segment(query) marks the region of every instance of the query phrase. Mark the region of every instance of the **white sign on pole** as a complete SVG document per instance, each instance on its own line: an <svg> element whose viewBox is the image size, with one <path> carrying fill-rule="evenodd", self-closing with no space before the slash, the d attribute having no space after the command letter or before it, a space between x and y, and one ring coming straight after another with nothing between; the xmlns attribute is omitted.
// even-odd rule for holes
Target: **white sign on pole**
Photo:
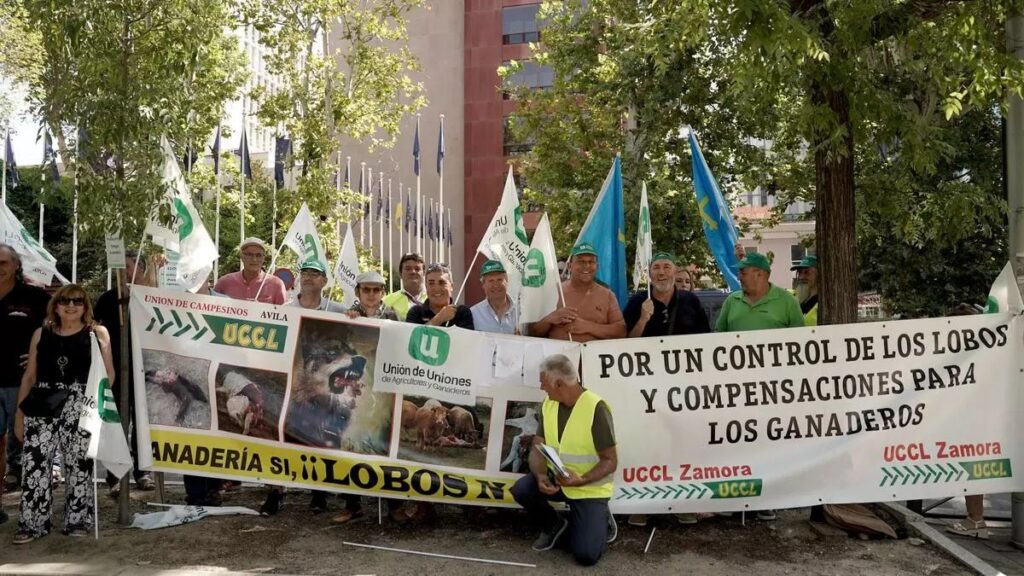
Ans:
<svg viewBox="0 0 1024 576"><path fill-rule="evenodd" d="M122 238L115 236L105 236L105 248L108 268L113 269L126 269L126 262L125 245Z"/></svg>

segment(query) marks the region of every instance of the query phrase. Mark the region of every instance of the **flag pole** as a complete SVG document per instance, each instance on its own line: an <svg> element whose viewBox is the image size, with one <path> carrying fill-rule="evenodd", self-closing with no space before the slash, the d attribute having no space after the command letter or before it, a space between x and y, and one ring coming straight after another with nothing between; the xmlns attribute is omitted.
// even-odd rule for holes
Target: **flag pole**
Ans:
<svg viewBox="0 0 1024 576"><path fill-rule="evenodd" d="M438 246L442 254L446 239L444 221L444 204L443 200L444 196L443 192L444 172L444 159L439 150L439 161L438 165L439 183L439 213L441 221L439 224L439 230L440 230ZM445 116L441 113L440 118L440 133L443 137L444 120ZM450 260L447 264L451 265ZM440 146L440 137L439 144Z"/></svg>
<svg viewBox="0 0 1024 576"><path fill-rule="evenodd" d="M394 292L393 239L394 241L393 227L393 223L394 216L392 208L392 179L388 177L388 203L387 207L388 211L389 220L388 231L388 266L389 292Z"/></svg>
<svg viewBox="0 0 1024 576"><path fill-rule="evenodd" d="M0 183L0 188L2 188L2 201L5 206L6 204L7 190L7 177L8 163L7 159L11 156L11 152L8 148L9 138L9 128L5 128L4 135L4 151L2 175L2 183Z"/></svg>
<svg viewBox="0 0 1024 576"><path fill-rule="evenodd" d="M404 195L403 190L404 186L400 180L399 185L399 205L402 206L402 221L398 222L399 228L399 258L401 259L404 255L404 246L405 222L407 217L404 204L402 204Z"/></svg>
<svg viewBox="0 0 1024 576"><path fill-rule="evenodd" d="M416 187L417 209L417 222L414 223L417 230L417 252L422 255L423 251L422 241L423 231L422 222L423 218L421 190L421 179L420 174L421 170L416 170ZM420 114L417 114L416 123L416 131L419 132L420 122Z"/></svg>
<svg viewBox="0 0 1024 576"><path fill-rule="evenodd" d="M277 206L277 192L278 188L277 185L276 172L273 177L272 198L272 245L276 245L276 228ZM276 154L276 142L275 144L275 156Z"/></svg>
<svg viewBox="0 0 1024 576"><path fill-rule="evenodd" d="M368 167L368 180L367 178L370 205L369 216L369 247L371 258L373 255L374 233L373 229L374 221L374 211L372 191L373 177L372 167Z"/></svg>
<svg viewBox="0 0 1024 576"><path fill-rule="evenodd" d="M449 207L448 212L447 226L448 235L446 235L445 240L447 247L447 257L449 266L453 266L452 259L453 241L449 242L448 237L449 235L453 237L451 230L451 210Z"/></svg>
<svg viewBox="0 0 1024 576"><path fill-rule="evenodd" d="M78 145L80 138L76 125L76 132L75 155L76 163L74 173L73 217L72 238L72 275L71 280L73 284L77 284L78 235L79 222L78 205L79 188L78 169L79 150Z"/></svg>
<svg viewBox="0 0 1024 576"><path fill-rule="evenodd" d="M360 189L359 191L362 198L361 206L365 206L366 199L365 198L365 183L364 179L365 173L365 162L361 162L360 185ZM365 246L365 237L364 233L365 219L365 208L360 215L360 247Z"/></svg>
<svg viewBox="0 0 1024 576"><path fill-rule="evenodd" d="M215 176L215 241L218 257L214 263L214 283L219 279L220 232L220 209L221 199L219 177L219 172Z"/></svg>
<svg viewBox="0 0 1024 576"><path fill-rule="evenodd" d="M384 211L388 209L383 202L383 194L384 190L383 186L384 182L384 174L382 170L378 170L379 185L378 190L378 198L382 208L378 223L379 247L380 273L384 275L384 230L385 224Z"/></svg>
<svg viewBox="0 0 1024 576"><path fill-rule="evenodd" d="M479 256L480 252L478 249L475 253L470 266L466 269L463 280L461 284L458 292L456 297L454 301L457 304L460 300L464 290L467 281L470 275L470 272L475 264Z"/></svg>

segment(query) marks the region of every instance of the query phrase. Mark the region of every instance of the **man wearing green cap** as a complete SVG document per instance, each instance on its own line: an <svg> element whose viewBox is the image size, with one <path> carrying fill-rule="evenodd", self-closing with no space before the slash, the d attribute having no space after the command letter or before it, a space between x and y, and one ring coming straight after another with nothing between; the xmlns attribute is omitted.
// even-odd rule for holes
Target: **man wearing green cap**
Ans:
<svg viewBox="0 0 1024 576"><path fill-rule="evenodd" d="M508 334L514 334L516 327L516 313L515 306L508 294L508 278L504 267L500 261L488 260L481 267L480 278L485 295L485 299L471 307L474 329L478 331Z"/></svg>
<svg viewBox="0 0 1024 576"><path fill-rule="evenodd" d="M343 313L345 309L342 305L322 295L323 290L327 283L326 266L317 259L310 259L303 262L300 266L300 291L298 297L287 305L291 307L299 307L314 310Z"/></svg>
<svg viewBox="0 0 1024 576"><path fill-rule="evenodd" d="M531 336L579 342L626 337L627 333L621 310L614 292L596 282L595 277L598 267L597 252L590 243L579 243L572 250L569 265L570 279L562 283L564 300L558 308L530 327Z"/></svg>
<svg viewBox="0 0 1024 576"><path fill-rule="evenodd" d="M698 298L691 292L676 289L675 284L676 267L673 255L667 252L658 252L653 255L650 267L650 290L637 292L629 300L623 314L629 337L643 337L706 333L711 332L707 316Z"/></svg>
<svg viewBox="0 0 1024 576"><path fill-rule="evenodd" d="M817 326L818 304L817 259L816 255L807 255L796 265L790 269L796 272L794 283L794 291L804 317L806 326Z"/></svg>
<svg viewBox="0 0 1024 576"><path fill-rule="evenodd" d="M767 257L757 252L748 252L739 263L741 290L732 292L724 301L715 328L715 332L729 332L797 327L804 327L804 320L799 305L794 296L785 290L769 282L771 265Z"/></svg>

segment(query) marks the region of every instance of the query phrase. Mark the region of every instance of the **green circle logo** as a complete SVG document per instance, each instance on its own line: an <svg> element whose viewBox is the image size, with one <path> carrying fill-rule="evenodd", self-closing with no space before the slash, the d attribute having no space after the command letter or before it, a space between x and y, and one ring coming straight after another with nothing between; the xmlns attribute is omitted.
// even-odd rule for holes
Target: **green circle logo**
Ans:
<svg viewBox="0 0 1024 576"><path fill-rule="evenodd" d="M443 330L433 327L418 327L412 331L408 346L408 353L414 359L431 366L441 366L447 361L450 349L450 336Z"/></svg>

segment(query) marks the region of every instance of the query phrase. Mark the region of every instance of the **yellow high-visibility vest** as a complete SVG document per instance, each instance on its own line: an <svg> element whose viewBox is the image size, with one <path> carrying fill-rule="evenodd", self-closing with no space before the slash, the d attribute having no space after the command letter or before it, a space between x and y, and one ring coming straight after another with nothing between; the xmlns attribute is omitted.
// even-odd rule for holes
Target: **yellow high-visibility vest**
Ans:
<svg viewBox="0 0 1024 576"><path fill-rule="evenodd" d="M573 408L564 430L559 438L558 431L558 417L559 403L549 399L544 401L542 407L545 435L545 443L557 451L566 467L581 477L599 463L599 457L592 434L592 427L596 409L601 399L596 393L586 390L579 398ZM610 475L604 478L583 486L571 487L563 487L562 490L566 497L571 499L602 498L610 499L613 493L613 477Z"/></svg>

